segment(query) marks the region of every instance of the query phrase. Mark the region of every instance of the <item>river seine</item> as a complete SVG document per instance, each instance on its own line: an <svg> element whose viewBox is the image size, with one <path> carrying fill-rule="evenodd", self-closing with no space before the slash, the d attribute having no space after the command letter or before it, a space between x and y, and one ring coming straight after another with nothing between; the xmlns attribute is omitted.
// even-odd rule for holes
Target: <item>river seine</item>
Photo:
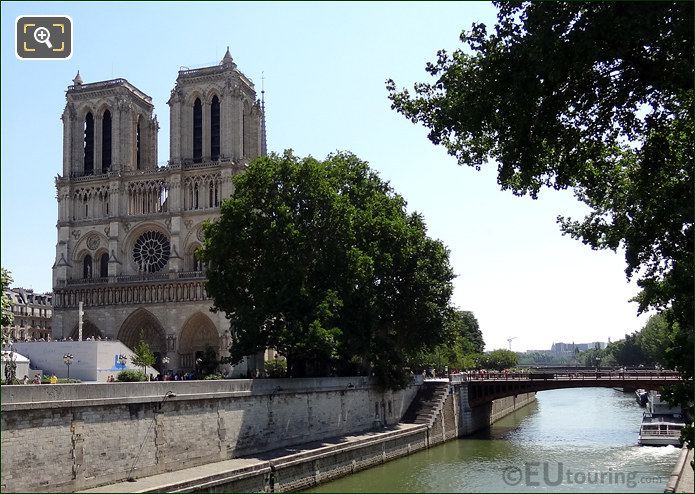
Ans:
<svg viewBox="0 0 695 494"><path fill-rule="evenodd" d="M635 401L634 394L606 388L582 388L538 392L536 402L500 420L487 431L461 440L456 440L314 488L307 492L568 492L663 492L679 453L676 447L641 447L636 444L643 410Z"/></svg>

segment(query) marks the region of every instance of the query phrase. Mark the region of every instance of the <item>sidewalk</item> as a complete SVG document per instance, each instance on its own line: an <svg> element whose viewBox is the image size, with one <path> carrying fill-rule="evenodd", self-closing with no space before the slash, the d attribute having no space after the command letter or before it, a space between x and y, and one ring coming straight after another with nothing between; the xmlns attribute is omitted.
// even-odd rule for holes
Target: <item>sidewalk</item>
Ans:
<svg viewBox="0 0 695 494"><path fill-rule="evenodd" d="M345 436L336 437L274 450L246 457L232 459L150 476L139 478L134 482L123 481L81 491L85 493L102 493L181 492L191 488L195 490L246 480L252 485L263 484L263 477L271 471L271 463L273 468L296 463L310 462L317 457L337 451L367 446L375 440L383 440L396 437L413 430L424 429L422 424L398 424L388 428Z"/></svg>
<svg viewBox="0 0 695 494"><path fill-rule="evenodd" d="M694 477L694 473L693 469L690 464L693 459L693 449L689 449L687 454L676 488L675 492L686 492L691 493L695 492Z"/></svg>

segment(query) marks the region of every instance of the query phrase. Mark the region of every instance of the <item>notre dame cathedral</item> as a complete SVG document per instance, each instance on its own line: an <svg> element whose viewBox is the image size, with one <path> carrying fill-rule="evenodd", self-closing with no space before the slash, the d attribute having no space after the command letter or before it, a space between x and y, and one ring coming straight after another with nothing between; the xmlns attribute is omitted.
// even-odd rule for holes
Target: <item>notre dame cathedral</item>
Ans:
<svg viewBox="0 0 695 494"><path fill-rule="evenodd" d="M142 333L157 357L160 368L164 357L168 357L167 369L191 370L208 345L221 357L229 353L229 323L224 314L210 312L212 302L205 290L205 270L194 254L203 241L202 223L219 215L221 201L234 193L232 177L244 170L250 160L266 153L264 105L258 98L252 82L238 70L228 49L222 61L216 66L180 71L170 97L170 159L164 167L157 164L157 139L159 127L151 98L123 78L85 84L78 73L66 95L67 102L63 114L63 174L56 178L58 211L56 258L53 268L54 305L52 337L77 339L79 302L84 302L83 338L92 336L120 340L132 349ZM233 370L235 376L257 367L263 361L263 354L252 356Z"/></svg>

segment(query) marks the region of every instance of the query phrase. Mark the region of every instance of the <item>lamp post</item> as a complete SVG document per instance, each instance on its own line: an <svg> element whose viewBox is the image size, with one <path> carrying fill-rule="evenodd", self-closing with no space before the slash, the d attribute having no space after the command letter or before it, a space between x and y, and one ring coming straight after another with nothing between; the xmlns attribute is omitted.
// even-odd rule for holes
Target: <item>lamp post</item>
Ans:
<svg viewBox="0 0 695 494"><path fill-rule="evenodd" d="M63 360L67 367L67 377L69 380L70 376L70 366L74 360L74 356L71 354L66 354L63 356Z"/></svg>
<svg viewBox="0 0 695 494"><path fill-rule="evenodd" d="M162 373L160 376L160 380L164 380L165 376L165 372L167 369L167 367L170 362L170 358L165 356L161 359L162 367Z"/></svg>

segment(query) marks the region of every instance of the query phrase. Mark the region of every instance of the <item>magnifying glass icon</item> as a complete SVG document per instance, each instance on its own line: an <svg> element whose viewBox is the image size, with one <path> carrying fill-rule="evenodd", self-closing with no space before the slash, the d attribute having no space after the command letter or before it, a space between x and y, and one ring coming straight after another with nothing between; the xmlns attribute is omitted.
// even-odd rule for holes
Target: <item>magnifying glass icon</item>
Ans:
<svg viewBox="0 0 695 494"><path fill-rule="evenodd" d="M39 43L45 44L50 49L52 49L52 44L50 41L50 31L45 27L38 27L34 32L34 39Z"/></svg>

